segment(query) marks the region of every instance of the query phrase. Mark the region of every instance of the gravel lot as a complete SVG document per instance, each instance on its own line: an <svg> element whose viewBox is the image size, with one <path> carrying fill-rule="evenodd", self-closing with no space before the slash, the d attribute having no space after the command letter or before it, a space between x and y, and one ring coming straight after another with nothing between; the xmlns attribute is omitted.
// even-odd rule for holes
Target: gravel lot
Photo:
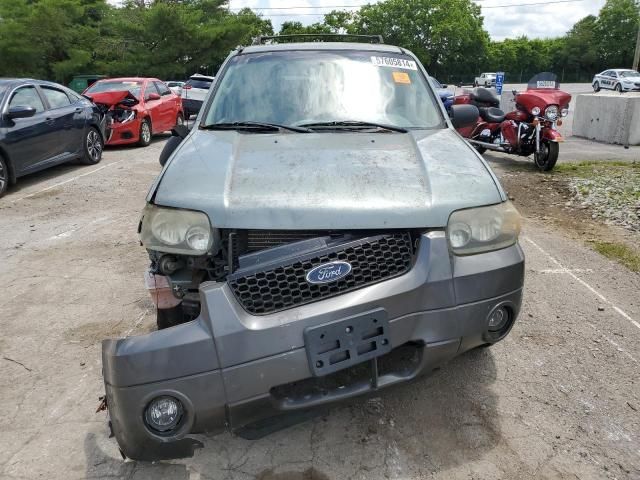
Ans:
<svg viewBox="0 0 640 480"><path fill-rule="evenodd" d="M26 178L0 202L0 331L0 478L30 479L123 478L303 480L384 479L640 479L640 277L607 260L576 241L534 219L527 219L521 242L528 258L524 310L507 340L489 349L476 350L455 360L434 375L370 398L332 408L330 413L254 442L227 435L200 438L206 446L191 459L151 464L122 461L113 439L108 439L104 413L95 414L101 387L100 341L107 337L139 334L154 328L154 313L141 279L148 260L137 239L136 226L148 187L160 168L156 160L164 140L159 138L147 149L109 149L99 167L63 166ZM500 162L493 162L501 176Z"/></svg>

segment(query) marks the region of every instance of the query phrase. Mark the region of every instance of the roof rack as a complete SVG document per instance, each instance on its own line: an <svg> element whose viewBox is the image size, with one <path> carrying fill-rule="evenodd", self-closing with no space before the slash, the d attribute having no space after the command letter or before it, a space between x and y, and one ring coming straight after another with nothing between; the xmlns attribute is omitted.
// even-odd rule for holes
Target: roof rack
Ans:
<svg viewBox="0 0 640 480"><path fill-rule="evenodd" d="M268 42L278 42L287 43L297 41L325 41L321 39L326 38L337 41L345 41L337 39L348 39L359 40L365 43L383 44L384 42L382 35L370 35L348 34L340 34L312 33L310 34L292 34L282 35L258 36L254 38L252 44L255 45L262 45Z"/></svg>

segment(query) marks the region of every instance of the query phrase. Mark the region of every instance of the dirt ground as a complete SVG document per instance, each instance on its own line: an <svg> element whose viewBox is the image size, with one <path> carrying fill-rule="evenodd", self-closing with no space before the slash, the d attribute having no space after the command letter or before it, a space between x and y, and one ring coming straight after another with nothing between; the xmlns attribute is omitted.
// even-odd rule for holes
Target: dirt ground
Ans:
<svg viewBox="0 0 640 480"><path fill-rule="evenodd" d="M198 436L205 446L191 459L153 463L122 461L114 440L108 438L104 412L95 413L102 388L100 346L102 338L140 334L154 328L154 312L141 278L149 260L138 242L136 228L147 190L160 169L157 160L164 138L145 148L109 149L99 167L63 166L23 179L0 203L0 412L0 479L158 478L179 479L341 480L346 479L640 479L640 276L603 257L548 218L549 208L536 207L535 194L526 193L539 176L533 171L515 172L504 159L495 167L526 219L521 244L527 257L525 299L521 316L506 340L489 349L475 350L456 359L431 376L347 405L338 405L319 417L253 442L232 435Z"/></svg>
<svg viewBox="0 0 640 480"><path fill-rule="evenodd" d="M601 219L594 219L590 208L571 201L575 197L569 186L571 178L576 177L569 171L538 172L531 161L515 160L504 156L499 158L495 157L488 157L491 165L498 172L502 183L509 196L518 206L519 211L527 217L537 220L552 228L560 230L567 236L586 243L599 242L622 243L640 254L640 234L619 227L604 223Z"/></svg>

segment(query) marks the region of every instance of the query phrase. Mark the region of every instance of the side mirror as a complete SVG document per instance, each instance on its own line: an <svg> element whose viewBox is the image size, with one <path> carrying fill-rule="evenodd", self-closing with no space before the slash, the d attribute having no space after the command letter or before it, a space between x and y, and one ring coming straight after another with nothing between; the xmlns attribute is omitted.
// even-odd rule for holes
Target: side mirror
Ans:
<svg viewBox="0 0 640 480"><path fill-rule="evenodd" d="M27 118L34 116L36 112L35 108L28 106L16 106L10 108L7 113L7 117L10 119Z"/></svg>
<svg viewBox="0 0 640 480"><path fill-rule="evenodd" d="M166 143L159 157L159 162L163 167L173 152L180 144L189 133L189 128L184 124L182 125L175 125L171 131L172 135Z"/></svg>
<svg viewBox="0 0 640 480"><path fill-rule="evenodd" d="M179 137L181 140L185 138L189 134L190 130L190 128L185 124L181 124L183 125L176 125L171 129L172 136Z"/></svg>
<svg viewBox="0 0 640 480"><path fill-rule="evenodd" d="M449 114L454 128L460 128L470 126L476 123L479 116L479 110L475 105L463 104L461 105L453 105L450 109Z"/></svg>
<svg viewBox="0 0 640 480"><path fill-rule="evenodd" d="M149 101L158 100L162 97L157 93L151 93L147 96L147 100Z"/></svg>

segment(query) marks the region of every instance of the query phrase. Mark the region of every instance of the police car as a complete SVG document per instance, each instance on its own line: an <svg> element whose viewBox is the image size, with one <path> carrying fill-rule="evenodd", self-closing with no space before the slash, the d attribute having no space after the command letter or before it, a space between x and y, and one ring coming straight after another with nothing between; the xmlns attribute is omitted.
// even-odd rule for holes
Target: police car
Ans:
<svg viewBox="0 0 640 480"><path fill-rule="evenodd" d="M630 91L640 91L640 73L634 70L624 69L610 69L595 75L593 79L592 84L594 91L597 92L603 89L611 89L619 92Z"/></svg>

